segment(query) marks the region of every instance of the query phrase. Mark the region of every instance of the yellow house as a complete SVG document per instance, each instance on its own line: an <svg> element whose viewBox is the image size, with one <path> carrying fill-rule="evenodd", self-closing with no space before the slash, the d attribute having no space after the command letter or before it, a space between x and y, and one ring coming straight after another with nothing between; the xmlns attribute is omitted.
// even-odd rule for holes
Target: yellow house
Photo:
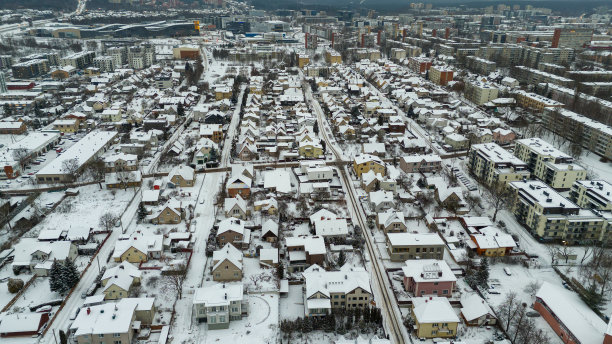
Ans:
<svg viewBox="0 0 612 344"><path fill-rule="evenodd" d="M303 68L305 66L309 64L310 60L310 59L308 55L300 54L298 56L298 66L299 68Z"/></svg>
<svg viewBox="0 0 612 344"><path fill-rule="evenodd" d="M456 337L459 320L448 300L446 297L417 297L412 299L413 301L412 315L415 323L414 327L418 338L447 338Z"/></svg>
<svg viewBox="0 0 612 344"><path fill-rule="evenodd" d="M184 165L179 165L174 168L168 175L169 181L177 186L184 187L190 187L194 186L195 178L195 173L194 169L188 166Z"/></svg>
<svg viewBox="0 0 612 344"><path fill-rule="evenodd" d="M298 151L300 155L300 156L308 158L317 158L324 154L323 153L323 152L321 144L317 142L311 142L305 141L307 142L300 142L299 148Z"/></svg>
<svg viewBox="0 0 612 344"><path fill-rule="evenodd" d="M232 96L232 89L229 87L226 86L223 86L215 88L215 99L217 100L230 99Z"/></svg>
<svg viewBox="0 0 612 344"><path fill-rule="evenodd" d="M326 51L326 53L325 58L327 63L332 64L342 64L342 59L341 54L335 51Z"/></svg>
<svg viewBox="0 0 612 344"><path fill-rule="evenodd" d="M361 178L361 175L370 171L374 171L374 173L384 176L386 175L386 169L383 161L378 157L373 155L367 154L360 154L354 158L353 165L354 170L358 178Z"/></svg>
<svg viewBox="0 0 612 344"><path fill-rule="evenodd" d="M122 262L126 261L132 263L139 263L148 261L147 249L147 245L144 241L130 240L118 240L115 245L115 250L113 256L115 262Z"/></svg>
<svg viewBox="0 0 612 344"><path fill-rule="evenodd" d="M78 130L79 126L79 121L75 119L60 119L62 120L57 120L52 123L54 129L59 131L62 133L74 133Z"/></svg>

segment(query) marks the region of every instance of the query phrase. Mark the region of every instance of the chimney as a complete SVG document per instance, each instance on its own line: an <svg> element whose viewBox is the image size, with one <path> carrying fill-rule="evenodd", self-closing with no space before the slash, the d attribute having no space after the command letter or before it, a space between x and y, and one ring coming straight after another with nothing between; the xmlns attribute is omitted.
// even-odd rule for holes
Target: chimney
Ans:
<svg viewBox="0 0 612 344"><path fill-rule="evenodd" d="M224 299L227 300L227 293L224 294Z"/></svg>
<svg viewBox="0 0 612 344"><path fill-rule="evenodd" d="M91 314L91 310L89 306L87 309L87 315L90 315Z"/></svg>
<svg viewBox="0 0 612 344"><path fill-rule="evenodd" d="M432 296L431 297L430 295L429 300L432 300Z"/></svg>

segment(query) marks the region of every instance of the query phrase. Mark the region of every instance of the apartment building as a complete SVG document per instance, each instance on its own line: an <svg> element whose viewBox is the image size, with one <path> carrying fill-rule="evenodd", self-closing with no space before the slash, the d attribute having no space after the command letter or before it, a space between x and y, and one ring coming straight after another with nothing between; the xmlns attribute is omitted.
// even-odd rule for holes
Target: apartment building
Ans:
<svg viewBox="0 0 612 344"><path fill-rule="evenodd" d="M579 180L581 181L576 181L572 187L570 194L570 199L582 208L601 210L612 210L612 184L604 180Z"/></svg>
<svg viewBox="0 0 612 344"><path fill-rule="evenodd" d="M515 155L520 159L526 162L529 169L533 175L552 187L559 190L569 190L576 180L581 180L586 179L586 170L581 166L573 162L573 158L559 150L547 142L539 138L530 138L515 141Z"/></svg>
<svg viewBox="0 0 612 344"><path fill-rule="evenodd" d="M538 238L548 241L565 241L571 244L579 244L589 240L602 240L607 225L606 220L590 210L583 209L569 200L541 181L533 180L529 181L520 181L508 183L516 198L512 203L512 211L518 222L527 227L530 232Z"/></svg>
<svg viewBox="0 0 612 344"><path fill-rule="evenodd" d="M240 320L242 316L248 314L248 304L247 299L244 294L244 289L241 283L230 284L222 283L216 283L205 287L197 288L194 295L193 304L195 317L198 322L206 322L209 330L229 328L230 321L235 320Z"/></svg>
<svg viewBox="0 0 612 344"><path fill-rule="evenodd" d="M98 57L96 57L93 61L94 67L98 68L101 72L111 72L115 70L116 66L115 62L115 58L112 56L102 56Z"/></svg>
<svg viewBox="0 0 612 344"><path fill-rule="evenodd" d="M561 47L575 49L581 49L587 44L591 42L593 37L593 29L585 28L555 28L553 36L551 46L553 48L557 48Z"/></svg>
<svg viewBox="0 0 612 344"><path fill-rule="evenodd" d="M71 66L78 69L84 69L89 66L93 65L96 54L94 51L83 51L71 54L61 58L60 63L63 66Z"/></svg>
<svg viewBox="0 0 612 344"><path fill-rule="evenodd" d="M476 56L466 56L466 64L467 68L476 73L487 75L491 73L496 71L496 63L492 61Z"/></svg>
<svg viewBox="0 0 612 344"><path fill-rule="evenodd" d="M518 105L522 107L542 111L546 108L562 108L564 104L546 97L530 92L520 90L515 93Z"/></svg>
<svg viewBox="0 0 612 344"><path fill-rule="evenodd" d="M443 259L445 246L444 242L437 233L412 233L402 232L400 233L387 233L386 236L387 247L390 258L393 261L404 261L408 259Z"/></svg>
<svg viewBox="0 0 612 344"><path fill-rule="evenodd" d="M138 46L133 46L128 48L127 57L127 61L130 68L137 69L143 69L148 67L152 65L155 61L155 54L154 47L150 45L142 45Z"/></svg>
<svg viewBox="0 0 612 344"><path fill-rule="evenodd" d="M490 84L478 81L468 81L465 85L465 90L464 95L466 99L477 105L481 105L490 101L494 99L498 98L499 89Z"/></svg>
<svg viewBox="0 0 612 344"><path fill-rule="evenodd" d="M305 316L324 316L330 314L334 310L363 309L369 307L369 304L372 299L372 292L369 278L369 274L363 267L356 267L346 264L337 271L327 271L318 265L313 265L307 269L302 274L305 281L304 306Z"/></svg>
<svg viewBox="0 0 612 344"><path fill-rule="evenodd" d="M550 83L558 85L565 87L571 87L575 84L574 80L536 69L525 66L516 66L512 68L510 75L525 84L532 85L536 85L540 83ZM538 64L542 66L542 63Z"/></svg>
<svg viewBox="0 0 612 344"><path fill-rule="evenodd" d="M488 185L492 185L499 182L505 185L510 182L529 179L531 174L526 163L495 143L473 144L468 155L470 169L473 174Z"/></svg>
<svg viewBox="0 0 612 344"><path fill-rule="evenodd" d="M408 61L408 68L414 72L421 74L425 73L429 70L432 65L432 60L428 58L418 57L411 57Z"/></svg>
<svg viewBox="0 0 612 344"><path fill-rule="evenodd" d="M44 59L37 59L15 64L14 63L11 67L14 79L25 79L34 78L45 74L49 72L49 68L48 61Z"/></svg>
<svg viewBox="0 0 612 344"><path fill-rule="evenodd" d="M453 80L453 70L443 66L432 66L429 70L429 79L436 84L443 86L447 86L448 82Z"/></svg>
<svg viewBox="0 0 612 344"><path fill-rule="evenodd" d="M114 65L118 68L122 66L127 63L127 49L124 47L111 47L106 50L106 54L109 56L113 57L114 61Z"/></svg>

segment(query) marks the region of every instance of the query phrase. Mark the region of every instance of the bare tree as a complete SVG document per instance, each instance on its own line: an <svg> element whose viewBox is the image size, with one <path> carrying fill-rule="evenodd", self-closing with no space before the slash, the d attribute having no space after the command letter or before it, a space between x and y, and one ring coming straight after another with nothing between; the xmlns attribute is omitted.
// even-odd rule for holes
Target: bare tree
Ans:
<svg viewBox="0 0 612 344"><path fill-rule="evenodd" d="M115 225L117 221L119 218L116 214L109 212L103 214L100 218L99 223L100 227L104 228L106 231L110 231Z"/></svg>
<svg viewBox="0 0 612 344"><path fill-rule="evenodd" d="M63 172L67 175L70 181L74 181L78 175L79 168L79 164L78 159L75 158L64 161L62 164L62 168Z"/></svg>
<svg viewBox="0 0 612 344"><path fill-rule="evenodd" d="M521 303L515 291L510 291L506 296L503 302L498 306L497 313L499 318L500 324L504 330L508 332L512 323L513 323L519 312L520 311Z"/></svg>
<svg viewBox="0 0 612 344"><path fill-rule="evenodd" d="M552 259L552 264L558 263L558 259L563 259L565 264L569 263L570 258L575 255L574 249L569 246L565 245L550 245L546 247Z"/></svg>
<svg viewBox="0 0 612 344"><path fill-rule="evenodd" d="M19 163L19 165L23 167L29 158L30 156L30 152L25 148L17 148L12 151L12 155L13 159Z"/></svg>
<svg viewBox="0 0 612 344"><path fill-rule="evenodd" d="M511 208L514 199L514 195L512 191L504 183L500 182L496 182L491 185L485 188L484 189L484 198L490 205L494 210L494 214L492 219L494 223L499 210Z"/></svg>
<svg viewBox="0 0 612 344"><path fill-rule="evenodd" d="M100 189L102 189L102 183L105 177L106 169L105 163L101 158L97 158L92 161L88 163L86 168L89 174L92 178L93 179L98 182Z"/></svg>
<svg viewBox="0 0 612 344"><path fill-rule="evenodd" d="M178 264L175 269L169 272L166 278L177 293L178 299L182 299L183 284L186 278L187 273L187 269L185 264Z"/></svg>
<svg viewBox="0 0 612 344"><path fill-rule="evenodd" d="M119 171L115 173L117 180L123 189L126 190L130 183L136 181L136 176L133 172L129 171Z"/></svg>

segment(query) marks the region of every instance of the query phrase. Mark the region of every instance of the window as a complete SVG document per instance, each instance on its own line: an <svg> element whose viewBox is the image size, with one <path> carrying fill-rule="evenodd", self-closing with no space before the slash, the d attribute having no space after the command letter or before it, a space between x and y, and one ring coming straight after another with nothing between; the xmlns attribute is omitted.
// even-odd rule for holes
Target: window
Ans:
<svg viewBox="0 0 612 344"><path fill-rule="evenodd" d="M216 318L214 316L210 316L212 317L209 317L208 322L211 324L215 324L216 322Z"/></svg>
<svg viewBox="0 0 612 344"><path fill-rule="evenodd" d="M104 334L98 334L99 339L100 338L103 338L104 336Z"/></svg>
<svg viewBox="0 0 612 344"><path fill-rule="evenodd" d="M123 342L120 340L117 340L113 341L113 344L120 344Z"/></svg>
<svg viewBox="0 0 612 344"><path fill-rule="evenodd" d="M119 333L114 333L113 336L114 337L116 338L121 336L121 334Z"/></svg>
<svg viewBox="0 0 612 344"><path fill-rule="evenodd" d="M224 321L225 323L225 316L220 316L219 318L219 322L223 323Z"/></svg>

